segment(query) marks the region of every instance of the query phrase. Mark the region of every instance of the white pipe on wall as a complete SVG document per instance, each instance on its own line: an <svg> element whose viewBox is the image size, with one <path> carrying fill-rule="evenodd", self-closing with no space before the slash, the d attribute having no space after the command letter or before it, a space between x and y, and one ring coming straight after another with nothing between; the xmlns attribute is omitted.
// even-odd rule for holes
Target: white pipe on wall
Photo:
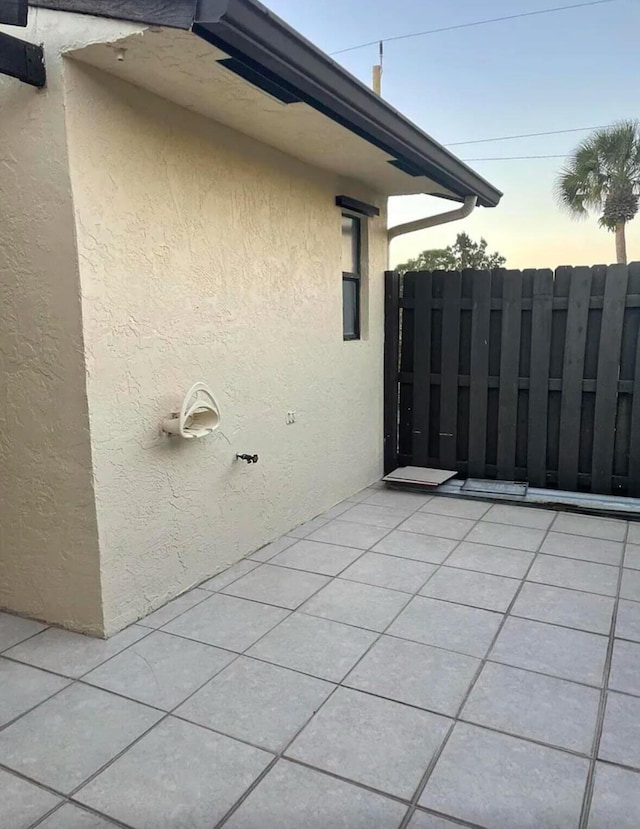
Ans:
<svg viewBox="0 0 640 829"><path fill-rule="evenodd" d="M477 203L477 196L466 196L463 206L454 210L395 226L388 229L388 241L390 242L398 236L455 221L465 218L471 214L475 208Z"/></svg>

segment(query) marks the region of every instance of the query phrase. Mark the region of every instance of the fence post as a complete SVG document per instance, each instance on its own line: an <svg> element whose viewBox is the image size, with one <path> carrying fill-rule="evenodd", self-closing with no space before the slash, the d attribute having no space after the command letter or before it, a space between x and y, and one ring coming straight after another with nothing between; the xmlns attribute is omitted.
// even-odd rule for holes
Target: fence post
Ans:
<svg viewBox="0 0 640 829"><path fill-rule="evenodd" d="M387 475L398 467L398 411L399 353L400 275L394 271L387 271L385 275L384 334L384 390L383 394L384 406L384 471Z"/></svg>

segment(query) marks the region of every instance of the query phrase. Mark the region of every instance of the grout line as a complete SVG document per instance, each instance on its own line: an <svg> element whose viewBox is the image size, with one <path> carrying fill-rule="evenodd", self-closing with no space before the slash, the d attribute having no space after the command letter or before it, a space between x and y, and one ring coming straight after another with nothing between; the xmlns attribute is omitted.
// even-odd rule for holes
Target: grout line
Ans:
<svg viewBox="0 0 640 829"><path fill-rule="evenodd" d="M603 729L608 694L608 690L615 637L615 633L622 581L624 569L620 566L618 577L617 589L610 628L608 645L603 674L603 682L600 697L600 701L592 748L592 754L588 771L579 824L579 829L586 829L591 809L595 780L596 766ZM625 534L625 541L628 536L629 528L628 523Z"/></svg>

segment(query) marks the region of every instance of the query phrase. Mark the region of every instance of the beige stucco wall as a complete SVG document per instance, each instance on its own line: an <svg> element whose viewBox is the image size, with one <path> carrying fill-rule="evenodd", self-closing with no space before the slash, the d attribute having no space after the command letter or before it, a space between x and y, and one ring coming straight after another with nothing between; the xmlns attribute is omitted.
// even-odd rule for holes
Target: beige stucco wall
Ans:
<svg viewBox="0 0 640 829"><path fill-rule="evenodd" d="M86 390L75 230L66 146L61 50L118 32L124 34L136 27L68 15L68 24L61 30L53 13L31 10L29 29L2 29L27 40L45 41L49 86L40 92L9 77L0 77L0 607L74 628L101 634L103 621Z"/></svg>
<svg viewBox="0 0 640 829"><path fill-rule="evenodd" d="M67 73L67 126L79 256L89 411L106 633L113 632L377 478L382 466L383 275L387 252L384 214L369 224L366 340L343 343L341 328L340 212L333 199L343 191L384 207L382 198L313 168L91 68L69 61ZM178 407L182 395L196 379L210 383L223 411L222 427L214 436L196 441L169 439L159 433L160 420ZM255 467L234 461L235 452L259 453ZM297 423L286 425L288 410L297 412Z"/></svg>

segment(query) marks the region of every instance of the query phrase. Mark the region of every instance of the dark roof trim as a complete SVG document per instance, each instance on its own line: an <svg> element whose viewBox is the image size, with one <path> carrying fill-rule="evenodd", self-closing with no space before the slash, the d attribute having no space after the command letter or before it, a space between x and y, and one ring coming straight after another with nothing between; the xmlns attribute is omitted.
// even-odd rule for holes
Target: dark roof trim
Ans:
<svg viewBox="0 0 640 829"><path fill-rule="evenodd" d="M380 216L380 209L377 207L345 195L338 195L335 199L336 206L355 212L359 213L368 217Z"/></svg>
<svg viewBox="0 0 640 829"><path fill-rule="evenodd" d="M411 169L413 175L420 174L428 177L462 199L469 195L476 195L480 204L488 207L497 205L502 194L495 188L385 102L321 51L255 0L200 0L193 28L194 32L254 70L256 66L301 100L381 149L399 161L402 169Z"/></svg>
<svg viewBox="0 0 640 829"><path fill-rule="evenodd" d="M156 25L187 30L191 29L196 12L197 0L29 0L29 6L47 8L56 10L124 20L152 25Z"/></svg>

